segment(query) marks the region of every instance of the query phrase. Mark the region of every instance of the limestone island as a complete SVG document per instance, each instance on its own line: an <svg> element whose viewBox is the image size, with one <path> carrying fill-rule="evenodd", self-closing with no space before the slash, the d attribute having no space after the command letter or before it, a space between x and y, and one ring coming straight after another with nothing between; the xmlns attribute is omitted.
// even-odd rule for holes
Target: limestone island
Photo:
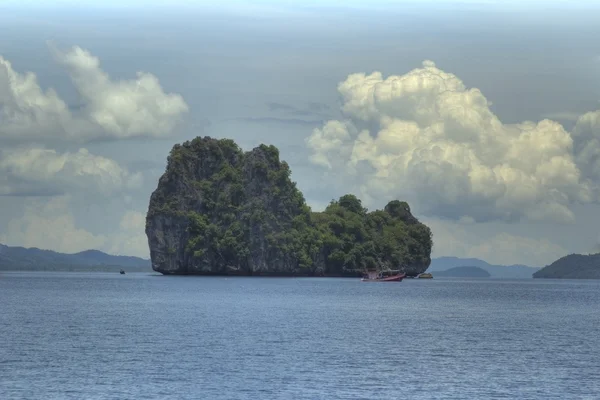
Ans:
<svg viewBox="0 0 600 400"><path fill-rule="evenodd" d="M198 137L173 147L167 160L167 167L150 199L145 231L148 239L153 270L163 274L192 275L329 276L360 276L367 270L400 271L414 277L425 271L431 263L432 231L412 215L408 203L395 200L388 203L383 210L368 211L357 197L349 193L330 203L323 212L312 212L290 176L291 172L287 162L280 161L278 148L263 144L245 153L233 140Z"/></svg>

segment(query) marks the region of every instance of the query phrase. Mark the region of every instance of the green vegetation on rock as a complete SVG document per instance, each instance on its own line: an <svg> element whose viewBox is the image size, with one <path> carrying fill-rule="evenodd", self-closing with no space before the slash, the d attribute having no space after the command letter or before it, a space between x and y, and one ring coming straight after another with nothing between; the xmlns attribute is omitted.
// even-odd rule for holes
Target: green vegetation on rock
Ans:
<svg viewBox="0 0 600 400"><path fill-rule="evenodd" d="M174 146L168 158L167 168L151 198L146 223L153 269L166 274L214 274L328 276L355 276L370 268L403 270L413 276L427 269L431 260L432 236L430 229L413 217L407 203L393 200L382 210L368 212L354 195L346 195L331 203L323 212L311 212L302 194L290 178L291 172L287 163L279 159L277 147L262 145L245 154L231 139L200 138Z"/></svg>
<svg viewBox="0 0 600 400"><path fill-rule="evenodd" d="M423 271L429 266L432 243L432 235L430 229L416 220L411 214L407 203L393 200L382 210L370 212L363 208L360 200L353 195L344 195L337 201L331 202L324 212L312 214L314 225L321 235L323 244L322 249L325 260L325 273L335 275L356 275L367 269L400 269L414 276Z"/></svg>

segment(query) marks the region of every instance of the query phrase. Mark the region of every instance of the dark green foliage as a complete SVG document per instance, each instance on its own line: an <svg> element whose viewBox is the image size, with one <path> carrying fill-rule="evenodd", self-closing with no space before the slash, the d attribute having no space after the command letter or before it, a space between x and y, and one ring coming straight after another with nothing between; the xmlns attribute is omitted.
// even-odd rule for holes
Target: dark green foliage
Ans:
<svg viewBox="0 0 600 400"><path fill-rule="evenodd" d="M411 214L409 205L405 202L402 202L397 200L393 200L386 205L384 209L390 215L395 218L405 219L409 216L413 216Z"/></svg>
<svg viewBox="0 0 600 400"><path fill-rule="evenodd" d="M364 215L367 211L367 209L362 207L362 203L360 199L353 195L348 194L343 196L339 198L338 204L345 209L353 213Z"/></svg>
<svg viewBox="0 0 600 400"><path fill-rule="evenodd" d="M189 142L174 146L168 158L167 169L151 199L147 221L159 215L179 218L173 226L185 225L185 238L184 247L186 270L208 267L211 272L253 274L265 259L274 272L283 265L295 275L358 275L368 268L389 269L403 269L417 264L423 271L429 264L432 244L431 231L412 216L407 203L393 200L382 210L369 212L355 195L348 194L331 203L323 212L311 212L302 194L290 179L291 173L288 163L280 160L278 148L272 146L262 145L245 154L233 141L226 139L197 138Z"/></svg>
<svg viewBox="0 0 600 400"><path fill-rule="evenodd" d="M409 207L405 202L392 201L385 207L385 211L378 210L368 213L359 200L354 195L344 195L337 202L332 201L323 213L314 213L314 221L318 230L322 233L323 249L326 262L326 273L340 275L353 275L368 269L382 269L403 270L410 273L411 267L415 265L429 265L432 245L432 235L430 229L416 220L410 213L398 212Z"/></svg>
<svg viewBox="0 0 600 400"><path fill-rule="evenodd" d="M148 214L150 218L157 214L182 215L188 220L186 253L198 262L217 263L219 271L230 267L252 274L252 250L259 248L267 253L274 262L292 262L302 274L312 274L320 249L319 234L310 224L310 212L301 193L290 179L291 172L287 163L279 161L279 150L273 146L262 145L250 153L243 153L232 140L197 139L174 147L169 157L167 169L158 187L164 189L156 191ZM186 180L195 176L203 176L200 180ZM182 192L188 197L186 201L181 202ZM266 248L262 242L266 238Z"/></svg>

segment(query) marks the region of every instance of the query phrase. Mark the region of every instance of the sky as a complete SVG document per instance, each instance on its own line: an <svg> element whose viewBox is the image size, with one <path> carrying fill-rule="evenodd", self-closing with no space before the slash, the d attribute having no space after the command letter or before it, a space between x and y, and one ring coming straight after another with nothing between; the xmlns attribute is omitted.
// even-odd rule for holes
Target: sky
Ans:
<svg viewBox="0 0 600 400"><path fill-rule="evenodd" d="M53 2L0 0L0 243L72 252L93 248L116 254L149 257L144 227L150 194L155 190L172 146L200 135L234 139L245 151L262 143L276 145L310 206L317 211L347 192L357 194L369 209L381 208L393 198L408 201L414 214L433 229L433 256L477 257L492 263L543 266L567 254L599 252L600 218L600 30L596 18L600 2L528 1L347 1L304 2L231 0L220 2L159 1Z"/></svg>

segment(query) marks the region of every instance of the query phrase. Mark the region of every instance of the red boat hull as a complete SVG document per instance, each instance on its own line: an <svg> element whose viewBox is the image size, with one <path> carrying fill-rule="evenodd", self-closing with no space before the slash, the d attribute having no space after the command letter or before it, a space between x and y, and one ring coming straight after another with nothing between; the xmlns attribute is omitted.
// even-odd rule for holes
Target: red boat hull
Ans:
<svg viewBox="0 0 600 400"><path fill-rule="evenodd" d="M399 282L403 280L406 276L406 274L402 273L404 274L399 274L382 278L371 279L367 278L360 279L364 282Z"/></svg>

